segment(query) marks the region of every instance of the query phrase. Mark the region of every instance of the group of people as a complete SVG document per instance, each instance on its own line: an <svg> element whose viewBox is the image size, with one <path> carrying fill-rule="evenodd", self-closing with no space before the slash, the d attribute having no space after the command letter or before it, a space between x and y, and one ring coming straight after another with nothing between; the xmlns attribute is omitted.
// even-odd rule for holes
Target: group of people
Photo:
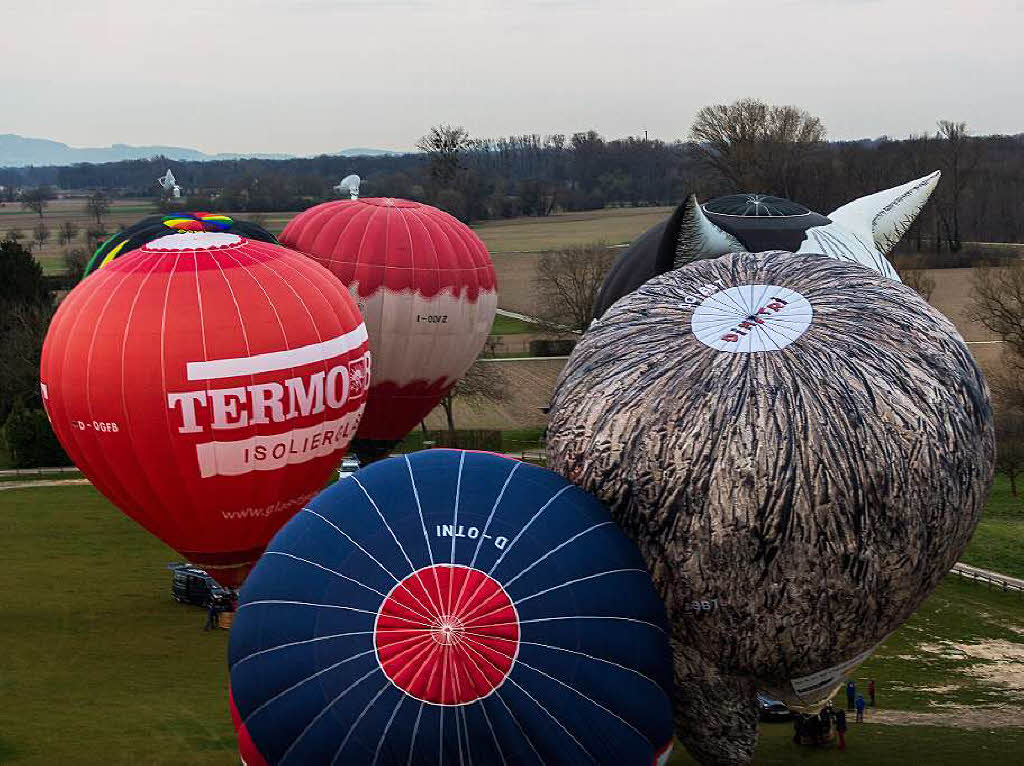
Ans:
<svg viewBox="0 0 1024 766"><path fill-rule="evenodd" d="M866 706L865 700L863 696L857 694L856 685L853 679L849 679L846 685L847 711L856 711L856 722L863 722L864 711ZM876 702L876 685L874 679L870 679L868 685L867 689L870 700L870 706L875 708Z"/></svg>
<svg viewBox="0 0 1024 766"><path fill-rule="evenodd" d="M818 715L807 715L797 714L794 718L794 743L808 745L825 745L832 741L834 728L839 750L846 750L845 736L847 731L847 711L856 711L856 722L863 722L866 703L863 695L858 695L855 682L851 678L846 684L847 710L833 708L831 700ZM876 705L876 685L874 679L870 679L867 688L871 707Z"/></svg>
<svg viewBox="0 0 1024 766"><path fill-rule="evenodd" d="M845 750L845 736L847 729L846 712L841 709L834 709L830 700L824 709L818 715L811 715L797 714L794 718L794 743L799 744L820 746L830 743L833 738L833 725L839 742L839 750Z"/></svg>

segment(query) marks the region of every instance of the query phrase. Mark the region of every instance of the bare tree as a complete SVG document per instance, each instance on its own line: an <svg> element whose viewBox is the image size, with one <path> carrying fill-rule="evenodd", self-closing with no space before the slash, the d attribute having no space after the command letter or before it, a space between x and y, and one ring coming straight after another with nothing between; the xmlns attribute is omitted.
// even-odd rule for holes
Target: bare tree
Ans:
<svg viewBox="0 0 1024 766"><path fill-rule="evenodd" d="M962 248L961 227L961 214L963 194L976 170L981 158L981 143L971 139L965 122L956 122L944 120L938 122L937 138L942 148L940 155L943 173L943 182L940 186L935 203L950 252L957 252Z"/></svg>
<svg viewBox="0 0 1024 766"><path fill-rule="evenodd" d="M471 366L462 379L457 382L442 399L441 403L446 415L448 430L454 436L455 431L454 404L456 398L472 398L500 402L508 400L507 381L499 363L478 362Z"/></svg>
<svg viewBox="0 0 1024 766"><path fill-rule="evenodd" d="M1005 474L1010 482L1012 496L1017 497L1016 477L1024 470L1024 413L1018 406L1001 407L996 413L995 424L995 429L997 444L997 470Z"/></svg>
<svg viewBox="0 0 1024 766"><path fill-rule="evenodd" d="M1010 265L1002 267L981 267L973 270L971 281L973 301L968 313L971 319L977 321L1004 340L1014 352L1024 358L1024 260L1015 260Z"/></svg>
<svg viewBox="0 0 1024 766"><path fill-rule="evenodd" d="M920 294L925 301L929 301L937 285L936 280L927 273L920 258L914 258L912 265L897 268L897 272L903 283L912 288Z"/></svg>
<svg viewBox="0 0 1024 766"><path fill-rule="evenodd" d="M443 186L451 185L454 181L460 166L461 155L470 148L472 143L469 133L464 127L447 124L440 124L431 127L428 133L419 139L416 145L420 150L427 154L430 161L430 172L435 181Z"/></svg>
<svg viewBox="0 0 1024 766"><path fill-rule="evenodd" d="M30 210L38 215L41 220L49 201L54 198L54 194L51 188L47 186L40 186L38 187L24 190L21 194L21 204L24 209Z"/></svg>
<svg viewBox="0 0 1024 766"><path fill-rule="evenodd" d="M764 192L792 198L797 194L803 161L825 140L826 130L820 119L795 106L776 106L754 99L742 99L731 104L707 105L698 112L690 129L690 139L694 142L693 149L699 159L723 177L737 191Z"/></svg>
<svg viewBox="0 0 1024 766"><path fill-rule="evenodd" d="M33 229L33 240L37 249L41 248L50 240L50 229L44 222L40 221Z"/></svg>
<svg viewBox="0 0 1024 766"><path fill-rule="evenodd" d="M91 256L89 252L81 248L72 248L74 249L64 251L63 257L67 274L73 278L76 283L83 277L85 270Z"/></svg>
<svg viewBox="0 0 1024 766"><path fill-rule="evenodd" d="M89 196L86 201L86 212L96 220L97 227L102 227L102 219L109 211L111 205L110 200L104 192L98 190Z"/></svg>
<svg viewBox="0 0 1024 766"><path fill-rule="evenodd" d="M544 253L539 260L534 281L542 319L552 329L584 331L592 319L598 293L605 277L614 260L614 254L603 241L591 244L570 246L561 250Z"/></svg>
<svg viewBox="0 0 1024 766"><path fill-rule="evenodd" d="M66 246L77 237L80 229L78 224L71 221L63 221L58 228L58 241L62 246Z"/></svg>
<svg viewBox="0 0 1024 766"><path fill-rule="evenodd" d="M1002 355L999 369L989 372L986 377L1001 410L1024 412L1024 262L1018 260L1005 267L984 267L975 269L972 275L972 303L968 309L968 316L999 336L1006 344Z"/></svg>

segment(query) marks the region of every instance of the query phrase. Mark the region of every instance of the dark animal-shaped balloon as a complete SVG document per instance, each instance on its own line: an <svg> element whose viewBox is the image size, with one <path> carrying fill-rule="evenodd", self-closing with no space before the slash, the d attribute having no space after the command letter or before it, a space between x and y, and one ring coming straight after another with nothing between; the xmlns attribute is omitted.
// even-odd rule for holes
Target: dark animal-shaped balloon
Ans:
<svg viewBox="0 0 1024 766"><path fill-rule="evenodd" d="M607 310L578 343L555 389L548 432L549 465L608 504L614 518L639 545L667 607L673 634L676 731L682 743L703 763L747 763L757 743L756 689L765 689L797 710L816 712L850 672L921 604L962 552L981 513L992 478L994 442L988 393L983 377L952 323L895 278L883 256L920 206L936 175L922 181L846 205L826 220L810 212L801 214L814 225L798 230L786 221L794 203L770 200L766 209L786 215L743 216L720 200L702 208L684 205L660 233L650 233L630 250L606 284ZM714 247L738 249L788 237L791 251L718 255ZM644 282L643 274L657 269L658 240L681 264ZM822 242L834 248L824 255L802 251ZM750 204L765 213L763 198Z"/></svg>
<svg viewBox="0 0 1024 766"><path fill-rule="evenodd" d="M917 216L938 183L941 173L937 172L894 188L857 199L824 216L802 205L782 198L752 194L738 194L718 198L701 205L693 194L679 206L670 218L646 231L617 260L603 284L596 303L594 318L599 318L618 299L636 289L653 277L697 260L717 257L731 252L781 250L799 253L819 253L838 260L857 262L893 279L899 278L886 257Z"/></svg>

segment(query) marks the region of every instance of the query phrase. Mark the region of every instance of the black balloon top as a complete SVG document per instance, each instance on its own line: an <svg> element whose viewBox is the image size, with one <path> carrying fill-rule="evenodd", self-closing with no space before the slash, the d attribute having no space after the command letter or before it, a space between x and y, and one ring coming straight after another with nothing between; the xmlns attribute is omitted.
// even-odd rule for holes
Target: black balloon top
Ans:
<svg viewBox="0 0 1024 766"><path fill-rule="evenodd" d="M694 200L688 197L666 221L656 224L641 235L616 260L601 286L595 305L594 318L599 318L615 301L637 289L648 280L675 268L680 259L680 233L686 231L693 237L695 216L703 215L707 229L719 228L723 240L730 236L741 246L715 251L713 245L703 252L681 260L688 262L695 258L716 257L732 250L744 249L751 252L774 250L797 251L804 239L807 228L829 225L830 219L798 203L779 197L754 194L735 194L716 198L700 206L700 212L696 211Z"/></svg>

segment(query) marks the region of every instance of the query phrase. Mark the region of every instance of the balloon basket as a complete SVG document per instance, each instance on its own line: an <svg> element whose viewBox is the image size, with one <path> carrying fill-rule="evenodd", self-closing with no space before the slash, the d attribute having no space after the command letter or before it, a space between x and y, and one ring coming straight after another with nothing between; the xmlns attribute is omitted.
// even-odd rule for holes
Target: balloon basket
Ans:
<svg viewBox="0 0 1024 766"><path fill-rule="evenodd" d="M218 628L226 630L230 630L233 623L234 612L221 612L218 616Z"/></svg>

